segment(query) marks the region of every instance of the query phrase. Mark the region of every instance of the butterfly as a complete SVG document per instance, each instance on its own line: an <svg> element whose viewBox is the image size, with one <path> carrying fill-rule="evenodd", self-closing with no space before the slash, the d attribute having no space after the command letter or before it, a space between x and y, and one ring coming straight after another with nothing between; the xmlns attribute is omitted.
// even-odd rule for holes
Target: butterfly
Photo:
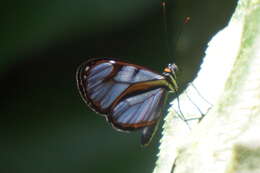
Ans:
<svg viewBox="0 0 260 173"><path fill-rule="evenodd" d="M176 80L176 76L177 66L174 64L169 64L164 70L162 74L156 72L145 67L110 58L98 58L96 59L90 59L79 66L76 73L76 80L78 89L81 96L84 101L91 109L100 114L104 115L107 121L117 130L125 132L137 130L141 130L141 144L145 146L149 144L156 130L159 123L158 123L162 115L163 106L166 100L167 94L170 92L176 92L178 88Z"/></svg>

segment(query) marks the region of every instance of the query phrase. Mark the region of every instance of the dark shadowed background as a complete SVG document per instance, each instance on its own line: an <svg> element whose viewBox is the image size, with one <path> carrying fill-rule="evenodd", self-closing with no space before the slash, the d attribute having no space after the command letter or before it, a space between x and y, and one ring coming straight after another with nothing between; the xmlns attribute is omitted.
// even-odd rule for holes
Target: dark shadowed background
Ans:
<svg viewBox="0 0 260 173"><path fill-rule="evenodd" d="M236 5L236 0L196 0L168 0L167 7L167 14L168 36L164 33L162 11L159 0L87 0L65 1L60 0L44 1L27 0L6 1L1 3L0 34L0 52L1 112L0 173L55 173L59 172L66 173L101 172L148 173L152 171L158 150L160 132L154 139L149 147L145 148L140 147L139 132L128 134L116 132L105 122L103 117L97 115L85 106L78 93L75 80L75 73L77 66L87 59L97 57L113 57L151 68L160 72L169 63L174 62L180 67L179 82L180 86L184 86L190 80L195 77L209 39L218 31L226 25ZM191 21L183 27L183 33L179 34L186 16L191 17ZM170 42L169 46L171 56L167 54L166 38Z"/></svg>

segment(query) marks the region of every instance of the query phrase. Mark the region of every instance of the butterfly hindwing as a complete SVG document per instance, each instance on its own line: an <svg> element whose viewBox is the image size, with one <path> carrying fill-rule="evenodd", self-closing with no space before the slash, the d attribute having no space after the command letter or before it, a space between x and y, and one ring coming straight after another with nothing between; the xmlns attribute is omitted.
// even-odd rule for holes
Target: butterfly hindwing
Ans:
<svg viewBox="0 0 260 173"><path fill-rule="evenodd" d="M160 117L161 113L161 109L163 105L165 98L165 93L164 89L158 88L159 89L149 90L151 91L146 91L137 95L127 97L126 99L122 100L114 107L112 109L109 115L109 117L113 123L114 126L120 129L126 129L124 130L132 129L136 129L151 125L155 123Z"/></svg>

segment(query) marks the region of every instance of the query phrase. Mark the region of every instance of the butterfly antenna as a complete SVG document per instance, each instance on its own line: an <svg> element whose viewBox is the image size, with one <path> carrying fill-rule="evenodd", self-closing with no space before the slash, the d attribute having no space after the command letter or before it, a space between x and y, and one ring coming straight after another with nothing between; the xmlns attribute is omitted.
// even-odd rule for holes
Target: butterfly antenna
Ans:
<svg viewBox="0 0 260 173"><path fill-rule="evenodd" d="M167 6L166 2L167 2L166 0L162 0L161 4L162 8L163 20L164 29L165 37L165 44L167 49L167 53L169 57L171 57L171 53L170 48L169 49L170 42L168 38L169 36L167 20L167 13L166 4ZM176 38L174 42L173 45L177 45L178 42L182 34L184 25L188 23L190 21L190 17L185 17L185 18L182 25L181 24L181 28L177 31L177 40ZM172 52L175 52L177 47L178 46L174 46L174 50Z"/></svg>
<svg viewBox="0 0 260 173"><path fill-rule="evenodd" d="M168 57L171 57L170 49L169 47L168 32L167 18L166 9L166 1L162 0L161 4L162 8L163 20L165 39L165 43L167 50Z"/></svg>

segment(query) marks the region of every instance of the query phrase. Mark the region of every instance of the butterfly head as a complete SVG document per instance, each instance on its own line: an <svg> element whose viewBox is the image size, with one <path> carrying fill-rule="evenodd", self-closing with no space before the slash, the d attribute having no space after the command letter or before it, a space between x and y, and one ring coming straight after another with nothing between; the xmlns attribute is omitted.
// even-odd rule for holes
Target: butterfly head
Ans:
<svg viewBox="0 0 260 173"><path fill-rule="evenodd" d="M176 92L178 88L178 86L176 80L176 73L178 70L177 64L176 66L173 62L173 64L168 64L168 67L164 68L164 70L163 75L165 76L169 83L169 87L171 91Z"/></svg>

